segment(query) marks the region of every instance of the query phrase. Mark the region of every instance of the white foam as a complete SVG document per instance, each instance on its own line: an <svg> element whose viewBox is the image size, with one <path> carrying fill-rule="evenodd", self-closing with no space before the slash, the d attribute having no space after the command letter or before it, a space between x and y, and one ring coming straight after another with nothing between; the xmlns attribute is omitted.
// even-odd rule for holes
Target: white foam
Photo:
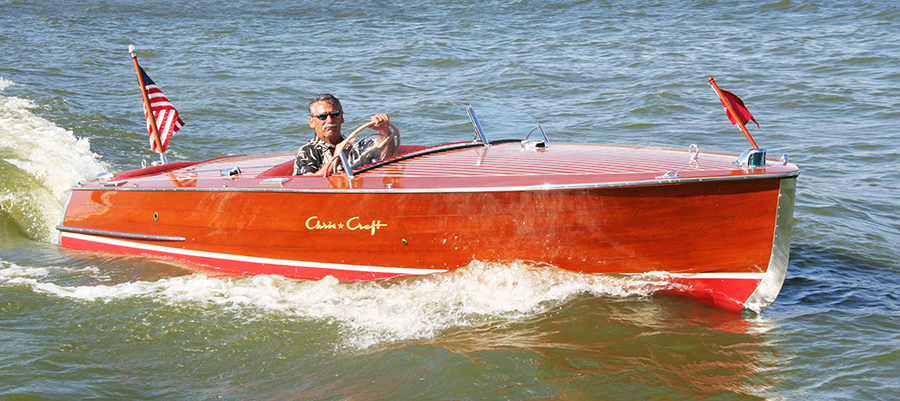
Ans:
<svg viewBox="0 0 900 401"><path fill-rule="evenodd" d="M50 269L45 267L24 267L13 264L7 264L0 261L2 267L0 270L0 281L10 281L19 280L25 278L40 278L48 276L50 273Z"/></svg>
<svg viewBox="0 0 900 401"><path fill-rule="evenodd" d="M14 166L15 172L3 168L5 175L0 186L0 202L5 210L28 235L34 239L52 243L58 241L58 234L55 228L62 216L62 207L66 199L68 190L78 182L89 179L106 170L96 154L91 152L88 138L78 138L71 132L29 111L37 107L32 101L15 97L0 95L0 165ZM0 91L15 84L0 77Z"/></svg>
<svg viewBox="0 0 900 401"><path fill-rule="evenodd" d="M227 310L255 311L265 315L276 313L292 318L310 319L336 325L341 331L343 342L339 347L363 349L379 344L412 339L429 339L450 328L479 326L499 321L526 319L559 306L576 296L584 294L619 297L648 295L657 289L655 282L632 277L615 277L574 273L550 268L537 268L518 263L504 264L474 262L465 268L453 272L424 276L413 276L388 280L340 282L331 277L316 281L297 281L275 276L259 276L240 278L213 278L202 275L190 275L151 281L141 281L109 285L62 286L42 281L41 275L21 268L11 273L0 269L0 282L29 285L36 291L63 298L91 301L98 300L108 301L138 297L146 297L175 306L190 304L214 305Z"/></svg>
<svg viewBox="0 0 900 401"><path fill-rule="evenodd" d="M0 77L0 91L2 91L8 87L11 86L16 85L15 82L6 79L2 77Z"/></svg>

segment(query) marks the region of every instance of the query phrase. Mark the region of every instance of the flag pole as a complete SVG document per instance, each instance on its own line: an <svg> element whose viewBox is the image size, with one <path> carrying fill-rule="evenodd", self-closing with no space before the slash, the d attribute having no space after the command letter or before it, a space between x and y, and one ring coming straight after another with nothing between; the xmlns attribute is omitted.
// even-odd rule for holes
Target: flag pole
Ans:
<svg viewBox="0 0 900 401"><path fill-rule="evenodd" d="M709 81L713 88L724 105L727 111L752 145L755 150L759 148L747 129L745 125L741 120L737 112L732 104L724 95L721 90L714 81L713 77L709 77Z"/></svg>
<svg viewBox="0 0 900 401"><path fill-rule="evenodd" d="M159 132L156 122L156 118L150 105L149 97L140 69L136 56L134 45L129 45L128 50L133 62L139 83L144 105L145 111L152 134L153 139L160 156L160 160L161 164L166 164L167 162L165 155L162 149Z"/></svg>

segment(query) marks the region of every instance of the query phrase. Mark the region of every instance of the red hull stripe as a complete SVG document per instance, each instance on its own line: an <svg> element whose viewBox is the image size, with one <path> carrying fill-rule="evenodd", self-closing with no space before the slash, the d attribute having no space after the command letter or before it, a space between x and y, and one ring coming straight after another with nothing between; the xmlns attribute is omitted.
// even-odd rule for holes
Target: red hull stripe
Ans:
<svg viewBox="0 0 900 401"><path fill-rule="evenodd" d="M705 303L730 311L740 312L751 295L758 288L766 273L702 273L698 274L672 274L668 281L677 285L670 290L697 299Z"/></svg>

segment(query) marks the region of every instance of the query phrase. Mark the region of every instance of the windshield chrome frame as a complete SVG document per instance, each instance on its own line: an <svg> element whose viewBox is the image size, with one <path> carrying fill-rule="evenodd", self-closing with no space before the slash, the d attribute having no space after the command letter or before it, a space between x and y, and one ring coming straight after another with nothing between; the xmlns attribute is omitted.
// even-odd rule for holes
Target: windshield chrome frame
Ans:
<svg viewBox="0 0 900 401"><path fill-rule="evenodd" d="M465 109L468 115L474 126L476 133L476 138L472 140L476 143L479 139L486 147L491 145L484 132L483 128L480 123L474 111L474 107L470 105Z"/></svg>

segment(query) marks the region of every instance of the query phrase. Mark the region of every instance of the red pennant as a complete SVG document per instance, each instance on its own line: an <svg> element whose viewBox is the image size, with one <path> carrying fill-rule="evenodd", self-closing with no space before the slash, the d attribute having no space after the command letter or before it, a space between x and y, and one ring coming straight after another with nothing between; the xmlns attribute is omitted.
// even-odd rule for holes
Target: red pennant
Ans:
<svg viewBox="0 0 900 401"><path fill-rule="evenodd" d="M754 121L759 129L759 124L745 106L742 100L737 96L732 93L725 90L720 90L732 105L739 116L742 124L745 124L749 121ZM724 108L726 109L726 114L733 125L737 123L736 122L730 113L728 113L724 100L720 99Z"/></svg>

